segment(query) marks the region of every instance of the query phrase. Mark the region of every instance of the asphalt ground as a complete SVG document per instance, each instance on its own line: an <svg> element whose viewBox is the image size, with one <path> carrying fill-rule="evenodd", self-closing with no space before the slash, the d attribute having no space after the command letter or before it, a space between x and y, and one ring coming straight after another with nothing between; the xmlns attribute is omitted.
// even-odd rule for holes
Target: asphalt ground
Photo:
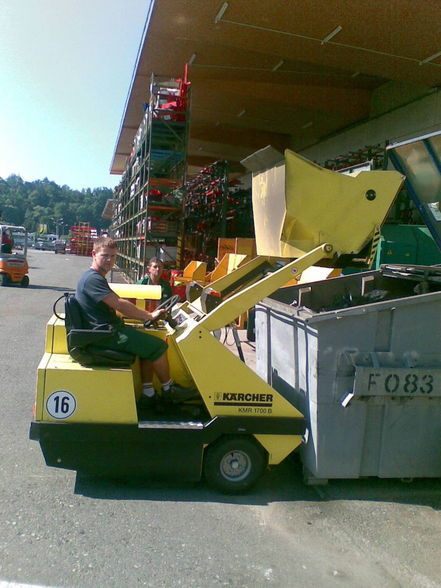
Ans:
<svg viewBox="0 0 441 588"><path fill-rule="evenodd" d="M43 353L45 324L52 313L53 302L65 291L74 288L80 273L90 265L87 258L31 250L29 255L31 284L29 288L0 288L0 340L2 353L0 395L0 588L22 584L64 587L176 586L291 587L343 586L366 587L441 587L441 482L437 479L416 480L409 484L398 480L365 479L332 481L327 486L316 488L303 485L301 464L295 455L267 473L249 494L234 497L219 495L202 482L195 484L142 482L134 480L116 481L46 467L37 442L28 439L37 367ZM252 345L244 342L247 362L252 360Z"/></svg>

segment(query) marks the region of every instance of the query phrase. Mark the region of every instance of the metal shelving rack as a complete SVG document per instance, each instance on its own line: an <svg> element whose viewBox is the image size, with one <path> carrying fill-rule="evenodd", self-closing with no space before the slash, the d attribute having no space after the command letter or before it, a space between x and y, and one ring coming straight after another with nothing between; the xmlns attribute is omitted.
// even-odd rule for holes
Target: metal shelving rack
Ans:
<svg viewBox="0 0 441 588"><path fill-rule="evenodd" d="M179 189L186 181L190 101L190 84L187 80L187 67L183 79L173 79L152 75L149 102L145 107L145 114L134 140L133 148L120 183L116 189L111 234L118 244L119 253L116 265L132 280L136 280L144 273L146 262L153 256L161 256L167 266L177 266L176 259L179 255L178 246L182 228L182 202Z"/></svg>

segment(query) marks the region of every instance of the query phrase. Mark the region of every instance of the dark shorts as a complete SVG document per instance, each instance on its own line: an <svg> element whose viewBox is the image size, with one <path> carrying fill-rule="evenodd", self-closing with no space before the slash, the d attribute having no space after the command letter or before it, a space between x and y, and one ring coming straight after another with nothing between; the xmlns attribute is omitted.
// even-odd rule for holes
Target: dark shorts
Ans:
<svg viewBox="0 0 441 588"><path fill-rule="evenodd" d="M137 329L129 326L123 326L118 328L114 335L114 341L105 345L106 347L121 351L126 351L143 359L151 361L155 361L165 353L168 347L167 343L161 339Z"/></svg>

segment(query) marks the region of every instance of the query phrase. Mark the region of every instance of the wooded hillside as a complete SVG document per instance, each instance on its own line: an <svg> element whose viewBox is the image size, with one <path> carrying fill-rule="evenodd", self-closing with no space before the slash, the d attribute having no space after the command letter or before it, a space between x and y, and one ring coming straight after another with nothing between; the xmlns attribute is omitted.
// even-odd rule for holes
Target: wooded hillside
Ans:
<svg viewBox="0 0 441 588"><path fill-rule="evenodd" d="M65 234L69 231L65 227L76 225L80 222L87 222L98 229L108 228L109 221L101 218L102 213L107 200L113 197L113 191L108 188L88 188L80 191L71 189L66 185L60 186L46 178L42 180L27 182L17 175L12 175L5 179L0 178L0 221L4 223L25 226L29 232L38 231L39 225L47 225L47 233L56 233L57 223L60 232ZM63 230L60 225L64 225Z"/></svg>

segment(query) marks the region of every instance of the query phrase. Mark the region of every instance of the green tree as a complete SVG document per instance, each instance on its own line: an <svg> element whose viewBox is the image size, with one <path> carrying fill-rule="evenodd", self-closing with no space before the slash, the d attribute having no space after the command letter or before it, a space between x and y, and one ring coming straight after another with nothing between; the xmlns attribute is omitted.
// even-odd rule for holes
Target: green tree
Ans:
<svg viewBox="0 0 441 588"><path fill-rule="evenodd" d="M30 231L34 231L39 224L47 224L50 231L55 231L57 222L69 227L80 222L86 222L99 230L107 228L110 222L102 219L101 215L107 200L113 197L112 189L102 187L84 189L80 191L71 189L68 185L60 186L46 178L25 183L19 175L12 175L5 179L0 178L0 219L6 223L23 225Z"/></svg>

